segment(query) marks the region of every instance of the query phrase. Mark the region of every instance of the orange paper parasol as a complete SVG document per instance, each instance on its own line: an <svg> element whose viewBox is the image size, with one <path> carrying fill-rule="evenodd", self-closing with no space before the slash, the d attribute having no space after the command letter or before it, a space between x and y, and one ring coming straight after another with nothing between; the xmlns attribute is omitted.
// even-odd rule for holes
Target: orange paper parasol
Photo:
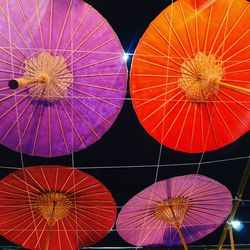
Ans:
<svg viewBox="0 0 250 250"><path fill-rule="evenodd" d="M178 0L163 11L150 25L140 41L136 50L132 65L130 87L134 108L141 123L148 133L162 144L176 150L193 153L215 150L233 142L248 131L250 126L249 77L250 57L249 40L249 18L250 14L249 3L244 0L222 0L210 1Z"/></svg>
<svg viewBox="0 0 250 250"><path fill-rule="evenodd" d="M111 194L103 184L91 176L73 168L58 166L38 166L34 167L29 167L15 171L0 181L0 231L3 236L19 245L32 249L61 249L65 249L70 250L95 244L103 238L109 232L113 225L116 217L116 207L115 202Z"/></svg>

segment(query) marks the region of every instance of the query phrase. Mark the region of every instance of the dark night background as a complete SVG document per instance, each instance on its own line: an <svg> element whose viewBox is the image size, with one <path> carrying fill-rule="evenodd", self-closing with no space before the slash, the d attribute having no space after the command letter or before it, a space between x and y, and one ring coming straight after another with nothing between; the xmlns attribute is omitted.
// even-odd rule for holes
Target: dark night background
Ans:
<svg viewBox="0 0 250 250"><path fill-rule="evenodd" d="M118 209L137 193L153 183L157 178L157 181L180 175L193 174L197 172L221 182L232 192L232 196L235 197L245 168L249 157L250 149L250 133L246 134L234 143L219 150L200 154L188 154L172 150L165 147L161 149L161 145L150 136L146 132L140 124L134 112L130 98L128 84L128 93L122 110L113 126L100 140L88 148L73 155L49 159L23 155L24 166L54 164L77 167L99 179L112 193L117 203ZM124 48L125 52L133 54L139 40L151 21L166 7L172 2L165 0L129 0L125 1L113 0L85 0L105 17L117 34ZM234 234L236 244L250 244L250 183L248 183L243 196L243 200L236 214L236 218L244 222L243 230ZM4 177L16 168L22 167L20 154L0 145L0 176ZM117 233L114 226L113 231L95 247L110 249L114 247L131 247ZM223 229L223 225L213 233L192 245L217 245ZM1 237L0 246L11 246L11 243ZM127 63L129 70L132 59L131 55ZM229 243L228 237L226 243Z"/></svg>

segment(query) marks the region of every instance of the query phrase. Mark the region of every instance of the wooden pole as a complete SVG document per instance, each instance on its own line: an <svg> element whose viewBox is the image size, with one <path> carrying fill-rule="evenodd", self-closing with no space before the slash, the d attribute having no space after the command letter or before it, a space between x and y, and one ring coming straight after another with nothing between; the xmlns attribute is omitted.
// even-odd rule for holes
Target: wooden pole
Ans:
<svg viewBox="0 0 250 250"><path fill-rule="evenodd" d="M232 220L233 220L236 213L239 205L241 201L242 196L250 175L250 159L249 157L247 165L245 169L242 177L241 182L238 189L236 197L233 203L233 207L231 212L228 218L228 222L225 226L218 245L218 250L221 250L224 242L226 238L229 227L228 223L229 224L231 224Z"/></svg>
<svg viewBox="0 0 250 250"><path fill-rule="evenodd" d="M231 246L231 250L235 250L234 241L233 234L232 225L229 225L229 230L230 240Z"/></svg>
<svg viewBox="0 0 250 250"><path fill-rule="evenodd" d="M184 237L179 226L177 226L179 225L175 226L179 235L180 238L183 246L185 250L188 250L188 248Z"/></svg>

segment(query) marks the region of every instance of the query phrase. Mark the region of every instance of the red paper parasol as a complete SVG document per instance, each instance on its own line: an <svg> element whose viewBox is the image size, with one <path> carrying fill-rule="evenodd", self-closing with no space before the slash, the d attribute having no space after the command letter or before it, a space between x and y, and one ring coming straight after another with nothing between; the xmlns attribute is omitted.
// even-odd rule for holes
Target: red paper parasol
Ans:
<svg viewBox="0 0 250 250"><path fill-rule="evenodd" d="M232 208L232 198L228 189L218 182L205 176L197 175L187 175L173 178L158 182L145 189L133 197L122 209L118 216L117 223L117 228L118 232L122 238L131 244L138 246L153 246L160 245L171 246L183 244L186 250L186 244L198 240L212 232L225 220Z"/></svg>
<svg viewBox="0 0 250 250"><path fill-rule="evenodd" d="M48 1L12 0L0 0L0 106L0 143L14 150L37 156L50 157L63 155L83 149L97 141L111 127L122 107L126 91L127 71L126 64L123 58L124 54L120 41L108 23L99 13L86 3L81 0L52 0ZM9 88L17 88L15 91Z"/></svg>
<svg viewBox="0 0 250 250"><path fill-rule="evenodd" d="M30 249L61 249L76 249L94 244L101 240L110 230L114 223L116 216L116 204L111 194L103 184L91 176L73 168L58 166L38 166L34 167L29 167L15 171L0 181L0 233L9 240Z"/></svg>
<svg viewBox="0 0 250 250"><path fill-rule="evenodd" d="M150 25L138 44L132 65L130 87L134 108L141 123L148 133L162 144L173 149L191 153L195 153L218 149L233 142L245 133L249 131L250 123L249 81L250 55L249 43L250 37L249 29L250 25L249 19L250 13L249 2L242 0L218 0L214 1L178 0L163 11Z"/></svg>

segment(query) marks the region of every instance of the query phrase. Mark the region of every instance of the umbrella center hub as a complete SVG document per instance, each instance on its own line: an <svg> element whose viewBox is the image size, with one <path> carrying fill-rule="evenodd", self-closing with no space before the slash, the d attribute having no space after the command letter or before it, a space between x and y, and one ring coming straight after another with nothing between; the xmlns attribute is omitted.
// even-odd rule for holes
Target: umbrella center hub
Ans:
<svg viewBox="0 0 250 250"><path fill-rule="evenodd" d="M42 193L38 194L35 201L33 205L36 210L46 219L49 225L53 225L60 220L66 217L70 214L70 210L72 209L73 205L73 200L64 193L58 192L49 192L45 193Z"/></svg>
<svg viewBox="0 0 250 250"><path fill-rule="evenodd" d="M47 52L42 52L36 56L29 58L24 62L24 66L25 70L23 77L23 82L27 81L28 90L31 97L35 99L44 101L45 100L51 103L53 103L59 100L67 97L68 90L69 86L73 83L73 74L67 69L67 65L63 56L52 56Z"/></svg>
<svg viewBox="0 0 250 250"><path fill-rule="evenodd" d="M164 201L158 204L154 211L154 215L156 219L163 221L165 221L170 224L179 225L181 224L184 217L189 207L189 202L187 198L183 197L174 197L167 201Z"/></svg>
<svg viewBox="0 0 250 250"><path fill-rule="evenodd" d="M219 90L219 83L223 76L224 72L220 61L216 59L215 55L207 55L203 53L199 52L194 58L190 58L185 61L182 65L181 70L181 75L178 81L178 85L185 93L187 99L193 102L200 102L209 100L213 99L217 94Z"/></svg>

